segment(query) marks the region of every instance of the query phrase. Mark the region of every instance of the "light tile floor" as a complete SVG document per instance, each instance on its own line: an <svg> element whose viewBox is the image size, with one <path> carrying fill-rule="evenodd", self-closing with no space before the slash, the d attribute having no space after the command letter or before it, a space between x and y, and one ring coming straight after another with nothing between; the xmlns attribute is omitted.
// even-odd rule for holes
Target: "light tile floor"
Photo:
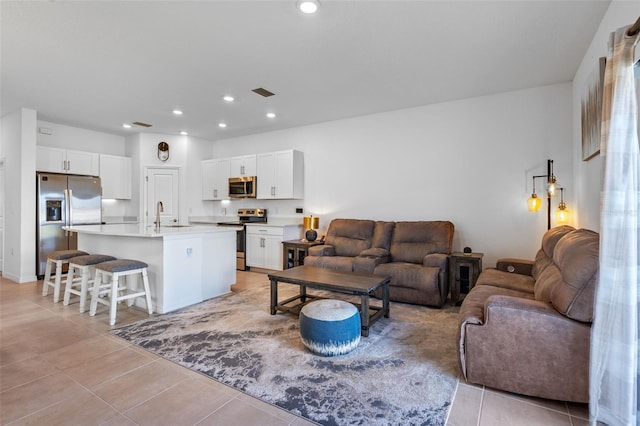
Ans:
<svg viewBox="0 0 640 426"><path fill-rule="evenodd" d="M41 297L42 281L18 284L0 277L0 424L123 425L308 425L312 423L228 387L134 346L110 334L107 307L100 307L95 317L78 313L77 302L67 306L53 303L51 293L46 297ZM587 405L527 398L461 383L458 387L447 424L451 426L482 425L587 425ZM239 271L234 290L266 283L266 274ZM146 313L136 308L127 308L124 304L118 308L117 326L148 317Z"/></svg>

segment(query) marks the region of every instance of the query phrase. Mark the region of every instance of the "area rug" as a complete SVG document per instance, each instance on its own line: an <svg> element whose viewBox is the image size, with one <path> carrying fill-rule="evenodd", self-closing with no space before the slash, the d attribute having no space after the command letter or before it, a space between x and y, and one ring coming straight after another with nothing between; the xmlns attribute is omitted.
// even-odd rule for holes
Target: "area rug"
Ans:
<svg viewBox="0 0 640 426"><path fill-rule="evenodd" d="M297 316L289 313L269 314L269 287L268 283L255 288L231 293L178 311L141 321L113 330L114 334L152 352L252 396L322 425L444 425L459 376L456 351L457 308L442 310L391 302L391 318L382 318L370 330L369 336L361 338L359 346L348 354L336 357L315 356L303 346L300 340ZM295 291L294 286L280 284L280 298L290 296L282 287ZM342 295L326 294L336 298Z"/></svg>

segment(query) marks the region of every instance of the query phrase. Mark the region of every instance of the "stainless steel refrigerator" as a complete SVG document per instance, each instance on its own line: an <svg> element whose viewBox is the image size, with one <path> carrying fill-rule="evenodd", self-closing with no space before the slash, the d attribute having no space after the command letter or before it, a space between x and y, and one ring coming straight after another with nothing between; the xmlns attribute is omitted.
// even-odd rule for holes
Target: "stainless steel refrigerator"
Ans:
<svg viewBox="0 0 640 426"><path fill-rule="evenodd" d="M69 175L49 173L37 173L37 216L36 220L37 256L36 272L39 277L44 276L48 253L60 250L77 249L77 234L63 230L62 226L101 223L101 182L99 177Z"/></svg>

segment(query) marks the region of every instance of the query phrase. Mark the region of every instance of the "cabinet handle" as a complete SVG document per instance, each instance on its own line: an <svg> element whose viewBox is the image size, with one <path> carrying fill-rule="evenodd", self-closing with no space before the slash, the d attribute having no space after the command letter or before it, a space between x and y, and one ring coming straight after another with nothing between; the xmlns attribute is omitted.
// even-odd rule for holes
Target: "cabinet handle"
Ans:
<svg viewBox="0 0 640 426"><path fill-rule="evenodd" d="M261 238L260 245L260 247L264 248L265 246L265 239L263 238Z"/></svg>
<svg viewBox="0 0 640 426"><path fill-rule="evenodd" d="M272 186L271 189L271 195L274 196L275 196L275 186Z"/></svg>
<svg viewBox="0 0 640 426"><path fill-rule="evenodd" d="M218 196L217 192L219 191L216 189L214 189L213 192L214 198L217 198Z"/></svg>
<svg viewBox="0 0 640 426"><path fill-rule="evenodd" d="M241 175L244 175L245 173L245 167L243 164L241 167L241 172L240 170Z"/></svg>
<svg viewBox="0 0 640 426"><path fill-rule="evenodd" d="M67 160L67 171L70 171L71 167L70 166L70 160Z"/></svg>

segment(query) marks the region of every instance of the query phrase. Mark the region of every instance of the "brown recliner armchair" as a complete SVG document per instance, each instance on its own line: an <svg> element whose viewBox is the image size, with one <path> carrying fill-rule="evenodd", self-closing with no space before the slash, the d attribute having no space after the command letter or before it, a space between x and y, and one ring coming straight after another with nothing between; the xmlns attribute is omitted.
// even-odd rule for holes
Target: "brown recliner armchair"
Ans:
<svg viewBox="0 0 640 426"><path fill-rule="evenodd" d="M459 315L459 357L462 374L467 381L511 392L543 398L588 403L590 335L594 298L599 266L599 235L592 231L563 226L550 229L543 237L542 245L533 262L514 259L499 259L496 269L487 269L481 273L476 284L463 301Z"/></svg>

